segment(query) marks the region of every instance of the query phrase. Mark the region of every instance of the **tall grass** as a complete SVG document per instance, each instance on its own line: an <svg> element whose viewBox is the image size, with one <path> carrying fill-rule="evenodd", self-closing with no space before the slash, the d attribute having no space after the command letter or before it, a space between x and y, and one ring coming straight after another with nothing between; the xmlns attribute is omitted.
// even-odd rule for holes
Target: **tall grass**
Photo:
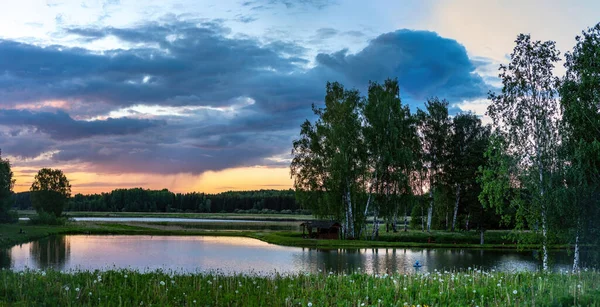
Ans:
<svg viewBox="0 0 600 307"><path fill-rule="evenodd" d="M276 274L265 277L250 275L194 274L180 275L159 271L146 273L124 270L61 273L57 271L34 271L16 272L5 270L0 272L0 303L13 305L86 306L141 306L334 306L528 306L532 305L545 306L600 306L600 273L593 271L575 274L527 272L521 273L483 272L476 270L457 272L439 272L411 275L369 275L359 272L347 275L328 273L284 276Z"/></svg>

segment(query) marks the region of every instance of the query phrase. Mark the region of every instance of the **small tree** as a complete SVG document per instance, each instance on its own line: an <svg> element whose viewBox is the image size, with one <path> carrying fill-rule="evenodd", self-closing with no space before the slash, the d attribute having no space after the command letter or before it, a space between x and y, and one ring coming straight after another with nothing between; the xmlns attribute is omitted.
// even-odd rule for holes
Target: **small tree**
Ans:
<svg viewBox="0 0 600 307"><path fill-rule="evenodd" d="M32 204L38 213L44 212L52 214L57 217L61 216L64 207L71 193L71 186L68 180L61 170L44 168L38 172L30 189L31 193L31 198Z"/></svg>
<svg viewBox="0 0 600 307"><path fill-rule="evenodd" d="M11 207L11 203L12 189L14 185L15 181L13 178L13 174L11 170L11 166L9 161L1 159L1 149L0 151L0 223L5 222L11 222L14 220L9 213Z"/></svg>

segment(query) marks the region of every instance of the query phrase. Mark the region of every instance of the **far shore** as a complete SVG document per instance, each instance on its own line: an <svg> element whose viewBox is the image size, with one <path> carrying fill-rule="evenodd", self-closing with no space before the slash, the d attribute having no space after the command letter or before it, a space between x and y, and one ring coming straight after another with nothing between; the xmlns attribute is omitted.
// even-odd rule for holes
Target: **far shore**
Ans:
<svg viewBox="0 0 600 307"><path fill-rule="evenodd" d="M462 242L466 239L476 238L478 234L474 232L459 232L455 233L436 231L429 234L417 230L387 234L383 233L379 241L365 240L320 240L303 238L302 231L287 229L297 229L297 222L284 222L267 221L263 223L238 223L234 226L230 223L179 223L161 222L157 223L123 222L70 222L63 226L29 225L25 220L15 224L0 226L0 248L6 248L55 235L83 234L88 235L153 235L216 236L247 237L278 245L311 248L328 249L349 248L353 249L362 248L447 248L498 249L514 249L531 250L538 249L537 245L517 244L497 241L508 235L509 231L487 231L495 237L496 243L482 245ZM569 249L568 245L553 245L552 249ZM257 228L252 230L244 229L251 227ZM273 228L284 230L271 230ZM452 242L454 238L457 242Z"/></svg>

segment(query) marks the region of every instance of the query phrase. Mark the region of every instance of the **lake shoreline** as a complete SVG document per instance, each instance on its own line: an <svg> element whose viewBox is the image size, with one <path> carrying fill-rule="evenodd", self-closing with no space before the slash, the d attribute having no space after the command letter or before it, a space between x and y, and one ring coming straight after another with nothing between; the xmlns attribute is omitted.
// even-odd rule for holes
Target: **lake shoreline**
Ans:
<svg viewBox="0 0 600 307"><path fill-rule="evenodd" d="M63 226L30 225L22 223L3 225L0 229L0 248L6 248L55 235L83 234L88 235L144 235L219 236L242 237L252 238L275 245L323 249L354 248L358 249L365 248L444 248L496 250L504 249L530 251L537 249L538 245L492 244L441 243L372 241L358 240L327 240L303 239L301 233L288 231L254 231L232 230L211 230L189 229L181 227L168 229L160 224L153 227L150 222L146 224L122 223L97 223L85 222L69 223ZM551 249L556 250L571 248L567 245L554 245Z"/></svg>

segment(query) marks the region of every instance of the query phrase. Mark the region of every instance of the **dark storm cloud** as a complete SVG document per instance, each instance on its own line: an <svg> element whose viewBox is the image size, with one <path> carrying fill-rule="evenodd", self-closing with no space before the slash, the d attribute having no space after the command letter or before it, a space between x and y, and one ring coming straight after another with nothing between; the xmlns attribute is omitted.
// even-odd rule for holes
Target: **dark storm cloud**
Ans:
<svg viewBox="0 0 600 307"><path fill-rule="evenodd" d="M162 125L163 121L157 121L123 118L89 121L77 121L70 117L67 113L60 111L54 113L46 112L33 112L26 110L6 110L0 109L0 125L12 127L13 126L20 126L33 127L38 131L48 135L55 140L69 140L93 137L96 136L119 135L134 134L150 128Z"/></svg>
<svg viewBox="0 0 600 307"><path fill-rule="evenodd" d="M353 84L363 84L368 80L379 81L387 77L397 77L401 87L401 94L409 99L422 101L427 97L436 95L447 99L454 103L467 99L484 96L488 88L481 76L475 73L476 66L469 59L465 48L454 40L440 37L435 32L402 30L381 35L370 42L368 46L356 54L348 54L347 50L341 50L332 54L321 54L317 55L318 69L329 69L341 75L343 79Z"/></svg>
<svg viewBox="0 0 600 307"><path fill-rule="evenodd" d="M318 55L312 68L307 69L306 47L283 41L273 41L266 44L254 38L234 35L219 22L172 22L163 24L150 24L129 29L107 28L94 29L86 28L68 29L69 33L89 42L112 36L138 47L130 49L111 50L99 53L88 50L58 46L41 47L9 41L0 41L0 108L45 100L66 100L79 106L66 111L44 112L0 110L0 126L14 128L29 127L12 139L10 130L0 136L3 148L12 140L10 148L15 154L53 152L52 160L63 162L85 162L90 164L90 170L101 172L197 173L240 166L274 164L265 158L288 152L301 122L311 116L310 105L322 103L326 81L339 81L349 88L356 87L364 92L369 80L382 81L387 77L399 79L403 101L413 107L421 106L427 97L436 95L456 103L467 99L484 97L488 87L474 69L484 64L479 58L475 65L468 57L465 48L454 40L443 38L432 32L402 30L384 34L370 41L365 49L350 55L347 50ZM112 110L137 104L183 107L201 106L201 111L187 112L187 117L165 116L163 122L123 118L89 122L76 120L71 117L103 115ZM20 141L27 134L34 138L50 135L50 140L32 148ZM322 35L351 35L332 29L322 29ZM239 106L239 99L252 100L247 105Z"/></svg>

